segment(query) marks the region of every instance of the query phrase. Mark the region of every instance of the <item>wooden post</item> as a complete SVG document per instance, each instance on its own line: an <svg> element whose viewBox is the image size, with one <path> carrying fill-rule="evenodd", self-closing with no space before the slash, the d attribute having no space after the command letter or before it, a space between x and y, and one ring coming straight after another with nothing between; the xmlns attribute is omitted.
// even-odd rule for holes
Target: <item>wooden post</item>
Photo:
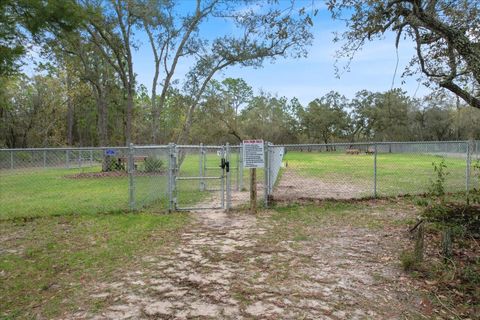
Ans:
<svg viewBox="0 0 480 320"><path fill-rule="evenodd" d="M256 214L257 212L257 191L256 172L256 168L251 168L250 171L250 209L251 213Z"/></svg>
<svg viewBox="0 0 480 320"><path fill-rule="evenodd" d="M448 226L443 228L445 229L442 232L442 252L444 259L444 261L448 261L452 256L452 235L453 231L452 227Z"/></svg>
<svg viewBox="0 0 480 320"><path fill-rule="evenodd" d="M422 222L421 221L417 228L415 236L415 248L414 250L415 260L418 264L419 263L423 261L424 249L424 223Z"/></svg>

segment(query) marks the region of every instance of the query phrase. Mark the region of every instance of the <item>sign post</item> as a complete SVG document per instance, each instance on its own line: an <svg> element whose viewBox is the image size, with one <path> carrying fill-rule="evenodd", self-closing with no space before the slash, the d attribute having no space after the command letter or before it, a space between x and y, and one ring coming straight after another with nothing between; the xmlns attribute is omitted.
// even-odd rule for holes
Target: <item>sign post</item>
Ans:
<svg viewBox="0 0 480 320"><path fill-rule="evenodd" d="M250 168L250 212L254 214L258 213L257 212L257 195L256 168Z"/></svg>
<svg viewBox="0 0 480 320"><path fill-rule="evenodd" d="M256 168L263 168L265 160L264 157L264 144L263 140L243 140L243 168L250 168L250 209L252 213L257 213L257 195Z"/></svg>

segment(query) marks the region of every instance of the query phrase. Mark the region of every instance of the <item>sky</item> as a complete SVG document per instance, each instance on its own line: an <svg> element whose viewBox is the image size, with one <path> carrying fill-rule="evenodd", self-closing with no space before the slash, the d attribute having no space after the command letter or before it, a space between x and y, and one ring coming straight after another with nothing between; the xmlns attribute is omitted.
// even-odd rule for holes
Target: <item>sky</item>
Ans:
<svg viewBox="0 0 480 320"><path fill-rule="evenodd" d="M398 52L398 66L395 78L395 68L397 61L397 54L394 42L395 37L393 33L386 34L384 40L377 40L367 43L361 52L357 53L350 66L350 72L344 72L339 79L335 73L335 52L340 49L342 43L333 43L334 32L341 32L345 30L343 22L332 20L322 1L297 0L300 7L304 5L312 10L318 8L320 13L315 17L312 32L314 36L313 44L308 48L308 57L299 59L289 58L278 58L273 63L267 62L260 68L245 68L233 66L217 74L214 78L220 81L227 77L242 78L253 88L256 94L263 91L290 99L296 97L304 105L315 99L320 97L333 90L345 95L349 99L353 98L356 92L364 89L375 92L382 92L392 88L392 79L395 87L399 87L413 97L421 97L429 93L429 89L420 84L415 77L402 78L401 76L406 66L414 55L414 43L410 40L401 40ZM133 61L138 83L144 85L150 92L154 69L154 58L146 34L137 31L135 38L137 49L133 51ZM201 26L201 36L210 39L235 31L233 24L220 19L211 19ZM174 78L181 84L185 75L192 65L191 59L187 58L179 61ZM30 52L30 59L22 70L28 74L35 74L35 66L30 62L34 60L41 61L42 59L35 51ZM196 4L191 0L179 0L181 11L187 12ZM347 60L341 60L339 67L345 64ZM280 5L286 4L285 0L280 0Z"/></svg>
<svg viewBox="0 0 480 320"><path fill-rule="evenodd" d="M386 34L385 39L369 42L355 57L350 66L350 72L345 72L338 78L335 73L335 51L340 49L341 43L333 43L334 33L346 29L342 22L332 20L329 13L320 0L319 14L315 17L313 30L314 40L312 46L308 48L308 57L299 59L289 58L279 58L274 63L266 62L262 68L252 68L232 67L215 76L218 81L227 77L242 78L258 93L262 90L280 96L284 96L290 99L294 97L298 98L302 104L306 104L314 99L334 90L350 98L354 97L355 93L364 89L371 91L385 91L392 88L392 80L394 79L394 87L399 87L406 91L410 96L421 97L429 92L427 88L420 84L415 77L401 78L404 69L414 54L414 45L412 41L406 40L400 42L398 53L398 69L394 78L397 55L395 45L394 34ZM139 35L139 41L141 46L134 54L134 66L139 83L144 84L150 91L153 74L153 57L146 38ZM223 32L228 32L233 29L227 21L211 20L202 26L202 34L208 38L213 38ZM177 79L181 80L191 65L188 61L183 60L179 65L177 71ZM183 4L187 7L192 4L189 0L184 0ZM340 62L345 64L346 60Z"/></svg>

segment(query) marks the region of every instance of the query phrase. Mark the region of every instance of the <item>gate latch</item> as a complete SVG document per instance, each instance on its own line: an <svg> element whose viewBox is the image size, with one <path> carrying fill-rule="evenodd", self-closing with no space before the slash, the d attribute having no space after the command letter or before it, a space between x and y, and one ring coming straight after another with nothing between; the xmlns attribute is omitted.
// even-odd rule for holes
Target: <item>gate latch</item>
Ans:
<svg viewBox="0 0 480 320"><path fill-rule="evenodd" d="M226 170L226 172L229 172L229 161L225 161L227 160L224 158L222 158L221 161L220 168L221 166L222 170Z"/></svg>

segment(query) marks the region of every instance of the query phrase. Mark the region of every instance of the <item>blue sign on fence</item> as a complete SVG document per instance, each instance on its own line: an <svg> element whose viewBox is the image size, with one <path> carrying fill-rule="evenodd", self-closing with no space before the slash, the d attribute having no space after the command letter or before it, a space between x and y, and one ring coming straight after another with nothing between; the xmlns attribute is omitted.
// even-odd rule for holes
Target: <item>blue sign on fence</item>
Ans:
<svg viewBox="0 0 480 320"><path fill-rule="evenodd" d="M112 149L106 149L105 151L105 155L110 156L114 156L116 154L116 150Z"/></svg>

